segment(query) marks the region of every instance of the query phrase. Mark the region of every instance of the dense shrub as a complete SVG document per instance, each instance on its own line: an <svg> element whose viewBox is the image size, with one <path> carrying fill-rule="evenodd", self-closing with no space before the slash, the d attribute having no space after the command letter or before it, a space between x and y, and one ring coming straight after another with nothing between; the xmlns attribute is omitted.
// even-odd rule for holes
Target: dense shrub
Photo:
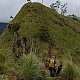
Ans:
<svg viewBox="0 0 80 80"><path fill-rule="evenodd" d="M0 80L9 80L9 79L7 75L0 75Z"/></svg>
<svg viewBox="0 0 80 80"><path fill-rule="evenodd" d="M33 55L26 55L28 56L24 55L19 58L21 59L18 59L16 63L15 62L15 66L14 64L12 68L9 68L9 72L13 73L11 74L16 74L14 75L20 78L20 79L27 80L47 80L47 76L43 67L42 63L38 60L36 56L32 54Z"/></svg>
<svg viewBox="0 0 80 80"><path fill-rule="evenodd" d="M72 65L68 64L67 64L64 69L61 76L62 78L62 80L75 80L73 79L74 75L74 70Z"/></svg>
<svg viewBox="0 0 80 80"><path fill-rule="evenodd" d="M41 41L45 41L45 42L49 40L50 39L50 35L47 27L45 26L40 26L38 33L38 35L37 35L40 39Z"/></svg>
<svg viewBox="0 0 80 80"><path fill-rule="evenodd" d="M75 64L74 69L75 69L74 71L75 77L74 75L74 80L80 80L80 70L79 66L76 66Z"/></svg>
<svg viewBox="0 0 80 80"><path fill-rule="evenodd" d="M13 57L14 58L11 50L9 49L0 49L0 74L6 73L4 74L6 74L8 70L11 66L13 66L14 61Z"/></svg>
<svg viewBox="0 0 80 80"><path fill-rule="evenodd" d="M20 28L20 24L18 23L14 23L13 22L12 27L13 32L15 32L19 30Z"/></svg>

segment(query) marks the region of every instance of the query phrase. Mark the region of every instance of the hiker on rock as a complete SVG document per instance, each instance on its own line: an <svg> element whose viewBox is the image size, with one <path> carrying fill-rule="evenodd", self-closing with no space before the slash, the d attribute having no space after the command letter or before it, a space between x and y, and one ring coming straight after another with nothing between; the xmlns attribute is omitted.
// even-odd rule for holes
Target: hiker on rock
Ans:
<svg viewBox="0 0 80 80"><path fill-rule="evenodd" d="M54 77L56 72L56 60L55 55L51 57L49 65L50 75L52 77Z"/></svg>

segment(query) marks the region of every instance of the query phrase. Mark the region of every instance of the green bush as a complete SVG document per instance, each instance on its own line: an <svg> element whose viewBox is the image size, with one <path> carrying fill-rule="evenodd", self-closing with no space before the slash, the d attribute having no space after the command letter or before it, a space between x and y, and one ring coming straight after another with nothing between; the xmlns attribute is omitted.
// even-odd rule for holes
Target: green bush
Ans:
<svg viewBox="0 0 80 80"><path fill-rule="evenodd" d="M38 33L38 35L37 35L41 41L45 41L45 42L49 40L50 38L50 36L48 28L45 26L40 26Z"/></svg>
<svg viewBox="0 0 80 80"><path fill-rule="evenodd" d="M14 23L13 22L12 27L13 32L15 32L19 30L20 28L20 24L18 23Z"/></svg>
<svg viewBox="0 0 80 80"><path fill-rule="evenodd" d="M30 55L26 55L28 56L24 55L19 58L21 59L17 59L19 60L15 63L15 66L14 64L12 69L10 69L10 73L11 72L14 74L18 75L18 77L23 79L24 80L47 80L47 76L44 69L42 64L37 58L34 54Z"/></svg>
<svg viewBox="0 0 80 80"><path fill-rule="evenodd" d="M60 75L61 75L61 80L80 80L80 71L79 67L74 64L72 64L68 63L64 68Z"/></svg>
<svg viewBox="0 0 80 80"><path fill-rule="evenodd" d="M42 61L46 61L44 60L48 59L49 55L47 50L43 50L41 54L42 56L41 55Z"/></svg>
<svg viewBox="0 0 80 80"><path fill-rule="evenodd" d="M74 69L75 67L74 75L75 73L74 80L80 80L80 70L79 66L77 66L75 65Z"/></svg>
<svg viewBox="0 0 80 80"><path fill-rule="evenodd" d="M2 73L6 74L10 68L12 65L13 67L14 60L14 56L13 58L12 51L9 49L0 49L0 74L4 74Z"/></svg>
<svg viewBox="0 0 80 80"><path fill-rule="evenodd" d="M9 80L7 75L0 75L0 80Z"/></svg>
<svg viewBox="0 0 80 80"><path fill-rule="evenodd" d="M61 74L61 80L74 80L74 75L75 77L74 73L74 69L72 65L71 64L67 64Z"/></svg>

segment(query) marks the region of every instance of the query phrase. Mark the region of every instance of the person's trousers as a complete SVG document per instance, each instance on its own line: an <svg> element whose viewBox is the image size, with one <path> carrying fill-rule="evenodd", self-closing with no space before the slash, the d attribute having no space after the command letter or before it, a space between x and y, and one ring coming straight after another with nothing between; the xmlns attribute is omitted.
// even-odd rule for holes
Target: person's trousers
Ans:
<svg viewBox="0 0 80 80"><path fill-rule="evenodd" d="M56 70L54 67L50 67L50 76L53 77L55 76Z"/></svg>

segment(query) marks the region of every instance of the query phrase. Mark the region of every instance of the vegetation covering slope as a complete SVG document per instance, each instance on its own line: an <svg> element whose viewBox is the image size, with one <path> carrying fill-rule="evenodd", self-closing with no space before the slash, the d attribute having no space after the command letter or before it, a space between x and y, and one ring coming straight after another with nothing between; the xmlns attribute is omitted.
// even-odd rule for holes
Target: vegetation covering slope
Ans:
<svg viewBox="0 0 80 80"><path fill-rule="evenodd" d="M52 43L55 49L55 52L59 61L59 63L62 63L63 65L64 70L62 74L63 76L63 73L65 77L65 80L67 75L64 74L66 74L70 73L69 72L68 70L72 69L73 72L71 73L76 73L73 71L74 69L76 70L77 78L75 77L76 79L72 79L72 78L69 80L79 80L79 76L78 76L80 73L77 72L77 70L80 66L79 61L80 63L80 49L79 51L80 45L80 22L72 19L70 18L57 13L58 12L54 11L48 7L45 6L39 3L28 3L23 6L19 12L11 23L12 23L10 28L7 27L2 35L1 34L0 41L0 47L1 52L3 51L3 53L2 53L0 53L0 55L4 55L2 54L5 53L4 57L5 55L6 55L8 50L12 50L9 52L13 53L7 56L11 56L10 55L14 58L14 53L18 55L20 54L21 55L22 51L24 54L22 46L20 44L22 43L17 43L23 40L25 37L26 43L26 54L33 52L40 57L40 61L44 61L47 57L48 59L48 41L50 40ZM14 41L16 41L15 38L14 33L15 31L17 35L17 42ZM15 49L15 44L19 44L19 48ZM24 70L22 70L22 73L24 73ZM26 75L23 76L26 78ZM22 75L17 74L20 76ZM41 78L44 80L43 77ZM68 63L68 66L65 66L67 65ZM71 66L71 68L70 68L69 66ZM36 80L38 80L37 77ZM30 79L32 80L34 80L34 79ZM17 51L18 49L18 53ZM2 56L1 59L2 60ZM24 61L23 59L22 61ZM67 77L69 78L69 76ZM27 78L29 80L31 80L29 79ZM5 60L4 58L3 59ZM17 62L16 63L17 65Z"/></svg>

